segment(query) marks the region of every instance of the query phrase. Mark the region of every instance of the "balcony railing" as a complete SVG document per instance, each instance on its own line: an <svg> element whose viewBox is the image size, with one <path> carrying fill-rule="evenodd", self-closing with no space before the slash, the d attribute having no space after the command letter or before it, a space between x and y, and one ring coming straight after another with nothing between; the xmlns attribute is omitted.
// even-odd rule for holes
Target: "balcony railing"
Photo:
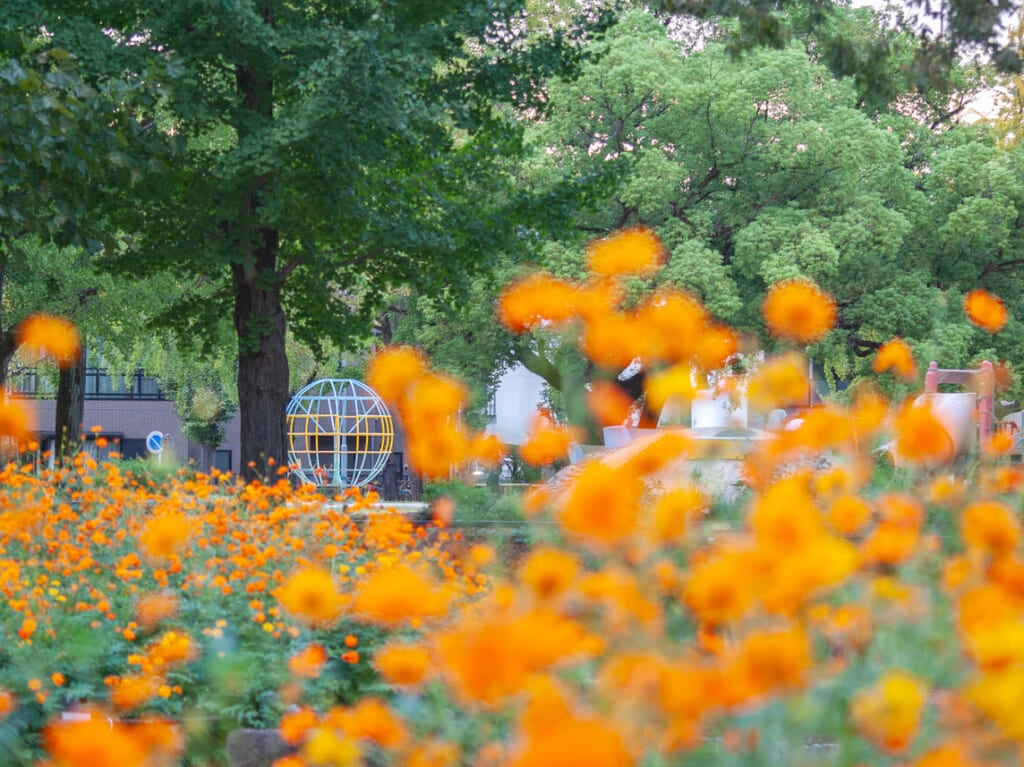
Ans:
<svg viewBox="0 0 1024 767"><path fill-rule="evenodd" d="M111 376L106 368L88 367L85 372L84 397L91 400L166 400L167 396L160 387L156 379L145 375L143 371L137 371L126 379L124 376ZM31 367L10 372L8 379L9 390L15 395L37 399L53 399L56 395L56 387L51 378L41 375Z"/></svg>

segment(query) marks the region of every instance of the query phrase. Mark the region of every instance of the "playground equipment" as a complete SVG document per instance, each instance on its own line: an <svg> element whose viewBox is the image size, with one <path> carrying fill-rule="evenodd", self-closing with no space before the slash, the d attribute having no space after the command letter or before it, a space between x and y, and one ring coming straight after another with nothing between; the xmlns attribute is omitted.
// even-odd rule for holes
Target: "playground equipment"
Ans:
<svg viewBox="0 0 1024 767"><path fill-rule="evenodd" d="M321 379L306 386L289 402L286 412L289 446L289 463L300 480L308 484L344 488L368 483L382 472L393 448L394 428L392 417L382 399L364 383L350 379Z"/></svg>
<svg viewBox="0 0 1024 767"><path fill-rule="evenodd" d="M935 361L930 362L925 377L924 393L917 398L916 403L928 402L936 416L946 429L952 442L953 452L958 455L987 447L995 428L994 407L994 367L988 360L982 362L979 369L940 369ZM939 392L938 387L945 384L968 387L974 390L969 392Z"/></svg>

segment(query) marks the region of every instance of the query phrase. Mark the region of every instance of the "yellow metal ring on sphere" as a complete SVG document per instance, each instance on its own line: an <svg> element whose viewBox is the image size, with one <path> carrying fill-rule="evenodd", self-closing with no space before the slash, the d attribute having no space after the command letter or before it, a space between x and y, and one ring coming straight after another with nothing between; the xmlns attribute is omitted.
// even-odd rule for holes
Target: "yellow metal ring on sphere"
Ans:
<svg viewBox="0 0 1024 767"><path fill-rule="evenodd" d="M289 447L289 463L302 481L312 485L347 487L365 485L381 473L393 449L394 439L393 419L384 402L374 391L361 382L350 379L321 379L306 386L295 395L289 403L286 412Z"/></svg>

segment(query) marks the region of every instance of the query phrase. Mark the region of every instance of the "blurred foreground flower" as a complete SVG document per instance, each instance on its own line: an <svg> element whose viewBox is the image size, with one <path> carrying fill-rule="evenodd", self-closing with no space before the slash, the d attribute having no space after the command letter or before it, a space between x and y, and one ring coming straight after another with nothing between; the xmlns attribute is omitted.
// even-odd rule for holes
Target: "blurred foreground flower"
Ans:
<svg viewBox="0 0 1024 767"><path fill-rule="evenodd" d="M926 698L927 688L919 679L902 671L890 671L883 675L876 684L855 694L850 703L850 715L855 726L867 737L885 751L891 753L900 753L908 748L916 735L919 727Z"/></svg>
<svg viewBox="0 0 1024 767"><path fill-rule="evenodd" d="M58 767L97 767L104 765L123 767L161 767L176 764L184 749L184 738L176 726L164 721L137 721L129 724L111 721L107 713L94 709L85 712L90 718L85 721L51 723L43 732L43 744L49 756Z"/></svg>
<svg viewBox="0 0 1024 767"><path fill-rule="evenodd" d="M279 602L297 619L312 626L331 624L340 616L343 606L342 597L332 576L328 571L319 568L311 567L296 572L283 584L278 595Z"/></svg>
<svg viewBox="0 0 1024 767"><path fill-rule="evenodd" d="M808 345L820 340L830 331L836 320L835 300L809 280L789 280L774 284L767 292L762 305L762 314L770 333L775 337L792 341L800 345Z"/></svg>
<svg viewBox="0 0 1024 767"><path fill-rule="evenodd" d="M26 413L19 403L4 390L0 395L0 437L8 437L20 444L24 443L28 436L28 421Z"/></svg>
<svg viewBox="0 0 1024 767"><path fill-rule="evenodd" d="M81 341L75 325L69 320L49 314L36 314L26 318L17 326L16 333L17 343L27 349L32 357L38 358L47 355L54 359L61 368L68 368L76 362L81 352Z"/></svg>
<svg viewBox="0 0 1024 767"><path fill-rule="evenodd" d="M965 299L964 308L971 321L978 326L991 333L996 333L1003 328L1008 318L1008 313L1001 299L985 290L981 289L975 289L969 293Z"/></svg>
<svg viewBox="0 0 1024 767"><path fill-rule="evenodd" d="M567 457L570 444L579 439L579 435L573 430L555 423L553 418L546 412L536 412L532 418L526 440L520 449L521 458L527 463L534 466L544 466Z"/></svg>
<svg viewBox="0 0 1024 767"><path fill-rule="evenodd" d="M587 265L592 273L603 276L629 275L643 277L650 276L662 266L666 258L665 249L657 235L652 230L642 227L629 228L592 242L587 249Z"/></svg>
<svg viewBox="0 0 1024 767"><path fill-rule="evenodd" d="M872 370L879 374L889 371L906 383L912 383L917 379L918 369L911 350L908 344L900 338L893 338L879 347L872 365Z"/></svg>

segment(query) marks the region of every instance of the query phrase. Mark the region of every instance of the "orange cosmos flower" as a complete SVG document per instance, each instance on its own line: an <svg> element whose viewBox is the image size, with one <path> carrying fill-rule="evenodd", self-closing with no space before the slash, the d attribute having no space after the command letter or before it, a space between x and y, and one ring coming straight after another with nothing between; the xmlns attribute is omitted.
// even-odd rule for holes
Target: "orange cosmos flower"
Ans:
<svg viewBox="0 0 1024 767"><path fill-rule="evenodd" d="M968 294L964 303L964 309L973 323L991 333L996 333L1003 328L1008 318L1008 313L1001 299L994 295L982 289L975 289Z"/></svg>
<svg viewBox="0 0 1024 767"><path fill-rule="evenodd" d="M927 403L916 405L908 400L897 416L895 426L897 436L895 448L899 457L912 462L922 464L939 464L947 462L954 457L954 444L948 432Z"/></svg>
<svg viewBox="0 0 1024 767"><path fill-rule="evenodd" d="M784 355L770 360L759 368L748 384L748 399L752 407L765 411L807 402L810 392L807 360L801 353L790 352Z"/></svg>
<svg viewBox="0 0 1024 767"><path fill-rule="evenodd" d="M54 358L60 367L67 368L76 362L81 352L81 343L77 329L71 321L64 318L46 314L37 314L28 317L21 321L16 330L16 339L19 346L27 347L35 356L48 355Z"/></svg>
<svg viewBox="0 0 1024 767"><path fill-rule="evenodd" d="M391 684L401 686L409 686L418 685L425 677L430 666L430 659L427 650L423 647L415 645L404 645L392 644L381 649L374 655L374 665L380 673L383 678Z"/></svg>
<svg viewBox="0 0 1024 767"><path fill-rule="evenodd" d="M889 371L906 383L912 383L917 379L918 369L912 351L907 343L899 338L893 338L879 347L872 365L872 369L879 374Z"/></svg>
<svg viewBox="0 0 1024 767"><path fill-rule="evenodd" d="M961 528L964 541L969 548L982 551L996 557L1013 552L1018 547L1021 536L1021 526L1017 515L1004 504L993 501L982 501L971 504L964 510L961 519Z"/></svg>
<svg viewBox="0 0 1024 767"><path fill-rule="evenodd" d="M677 542L686 534L690 521L705 512L709 506L709 501L696 486L682 486L674 489L662 495L655 504L653 511L653 536L660 543L670 543Z"/></svg>
<svg viewBox="0 0 1024 767"><path fill-rule="evenodd" d="M325 727L314 730L304 745L301 756L287 756L273 762L272 767L306 767L306 765L332 765L336 767L356 767L363 763L360 747L348 737L330 728Z"/></svg>
<svg viewBox="0 0 1024 767"><path fill-rule="evenodd" d="M325 648L319 644L311 644L298 653L290 657L288 661L288 666L291 673L303 677L313 679L318 678L321 670L327 660L327 654Z"/></svg>
<svg viewBox="0 0 1024 767"><path fill-rule="evenodd" d="M656 436L641 437L617 455L618 460L625 459L620 465L623 470L639 476L645 476L659 471L672 462L682 458L685 452L693 447L693 443L683 430L666 429L657 431Z"/></svg>
<svg viewBox="0 0 1024 767"><path fill-rule="evenodd" d="M405 564L381 568L359 582L352 601L352 609L360 619L373 624L394 628L405 624L414 619L441 616L447 611L450 595L449 591L421 572Z"/></svg>
<svg viewBox="0 0 1024 767"><path fill-rule="evenodd" d="M131 726L118 723L111 725L103 715L95 711L91 719L79 722L53 722L43 730L43 745L50 758L60 767L98 767L117 764L121 767L135 767L144 763L150 754L146 743L134 736Z"/></svg>
<svg viewBox="0 0 1024 767"><path fill-rule="evenodd" d="M807 345L820 340L830 331L836 321L836 309L834 299L809 280L787 280L775 284L768 290L762 305L762 314L770 332L775 337L796 342L801 345Z"/></svg>
<svg viewBox="0 0 1024 767"><path fill-rule="evenodd" d="M17 697L8 690L0 688L0 722L15 711L18 705Z"/></svg>
<svg viewBox="0 0 1024 767"><path fill-rule="evenodd" d="M497 436L480 434L473 438L469 445L469 454L472 459L478 462L486 469L493 469L500 465L504 454L504 450Z"/></svg>
<svg viewBox="0 0 1024 767"><path fill-rule="evenodd" d="M925 509L914 497L903 493L888 493L881 496L877 499L880 521L897 526L915 529L920 528L925 519Z"/></svg>
<svg viewBox="0 0 1024 767"><path fill-rule="evenodd" d="M988 443L984 449L986 454L990 456L1001 456L1008 452L1013 446L1016 439L1010 432L1004 431L1000 431L990 435Z"/></svg>
<svg viewBox="0 0 1024 767"><path fill-rule="evenodd" d="M546 412L537 412L532 419L526 442L520 447L520 455L525 462L534 466L540 466L550 464L555 461L566 457L570 444L578 438L575 431L565 427L557 425Z"/></svg>
<svg viewBox="0 0 1024 767"><path fill-rule="evenodd" d="M168 631L147 647L147 659L156 669L176 663L193 659L198 655L198 647L185 632Z"/></svg>
<svg viewBox="0 0 1024 767"><path fill-rule="evenodd" d="M633 401L620 387L611 382L598 380L591 383L590 390L585 393L586 406L600 427L625 424L629 418L632 410Z"/></svg>
<svg viewBox="0 0 1024 767"><path fill-rule="evenodd" d="M136 605L136 619L142 629L151 630L161 623L176 616L178 609L178 599L171 593L165 591L140 595Z"/></svg>
<svg viewBox="0 0 1024 767"><path fill-rule="evenodd" d="M342 597L330 573L320 568L311 567L297 571L284 583L277 595L278 599L288 612L301 621L312 626L330 624L340 616L343 604Z"/></svg>
<svg viewBox="0 0 1024 767"><path fill-rule="evenodd" d="M600 648L600 641L586 633L581 625L552 611L539 609L521 615L507 614L494 605L491 612L477 613L465 612L453 627L436 637L436 656L451 688L464 701L488 706L500 704L506 697L523 691L534 673L551 667L568 658L592 654Z"/></svg>
<svg viewBox="0 0 1024 767"><path fill-rule="evenodd" d="M392 346L378 352L371 357L366 370L366 379L368 386L378 393L386 402L395 403L399 402L411 384L428 371L428 365L422 353L418 350L408 346Z"/></svg>
<svg viewBox="0 0 1024 767"><path fill-rule="evenodd" d="M0 437L11 437L15 442L23 443L27 436L28 422L26 413L18 403L5 392L0 400Z"/></svg>
<svg viewBox="0 0 1024 767"><path fill-rule="evenodd" d="M468 400L468 391L462 383L446 375L426 371L407 386L401 409L403 420L418 427L438 427L443 425L456 415Z"/></svg>
<svg viewBox="0 0 1024 767"><path fill-rule="evenodd" d="M132 722L129 726L130 731L137 741L144 745L149 753L148 765L170 765L179 763L185 747L185 738L179 726L167 720L157 719L145 719ZM180 692L180 688L176 688L175 692Z"/></svg>
<svg viewBox="0 0 1024 767"><path fill-rule="evenodd" d="M351 738L357 740L362 739L369 740L386 749L397 748L404 744L408 738L407 730L402 722L385 703L376 698L369 697L363 699L350 709L338 708L329 712L327 716L328 723L340 729Z"/></svg>
<svg viewBox="0 0 1024 767"><path fill-rule="evenodd" d="M580 568L580 562L569 553L557 549L537 548L532 551L523 564L520 570L520 579L538 599L548 599L562 594L571 584Z"/></svg>
<svg viewBox="0 0 1024 767"><path fill-rule="evenodd" d="M173 511L165 511L147 520L144 525L138 540L141 552L152 562L162 562L181 552L186 545L191 535L193 524L189 516L181 512Z"/></svg>
<svg viewBox="0 0 1024 767"><path fill-rule="evenodd" d="M543 727L529 733L521 753L510 763L509 767L603 767L631 767L636 761L631 754L621 733L605 722L597 719L578 719L570 715L553 721L546 720Z"/></svg>
<svg viewBox="0 0 1024 767"><path fill-rule="evenodd" d="M24 640L30 639L35 632L37 627L36 621L30 617L24 619L17 633L20 638Z"/></svg>
<svg viewBox="0 0 1024 767"><path fill-rule="evenodd" d="M653 412L660 412L668 400L673 396L677 396L687 400L692 399L696 391L696 387L693 381L693 372L690 364L686 363L677 365L667 369L653 373L645 377L644 386L648 404Z"/></svg>
<svg viewBox="0 0 1024 767"><path fill-rule="evenodd" d="M920 540L920 536L917 529L888 522L883 522L877 526L862 544L862 556L866 562L888 565L897 564L911 557L916 550Z"/></svg>
<svg viewBox="0 0 1024 767"><path fill-rule="evenodd" d="M888 671L871 687L861 690L854 695L850 703L850 714L855 725L864 736L888 753L899 753L907 749L917 733L928 690L922 681L904 671Z"/></svg>
<svg viewBox="0 0 1024 767"><path fill-rule="evenodd" d="M605 368L618 371L629 365L635 358L645 356L651 350L652 338L645 330L641 323L632 315L616 313L593 317L587 324L579 338L579 345L582 352L595 363Z"/></svg>
<svg viewBox="0 0 1024 767"><path fill-rule="evenodd" d="M745 703L763 695L802 686L812 663L811 642L800 627L780 628L752 632L732 652L727 660L724 683L726 702L733 705Z"/></svg>
<svg viewBox="0 0 1024 767"><path fill-rule="evenodd" d="M738 549L726 549L701 560L693 566L684 588L683 598L686 604L702 622L714 626L733 621L745 615L755 601L751 584L737 577L738 573L751 572L753 568L753 558L750 552Z"/></svg>
<svg viewBox="0 0 1024 767"><path fill-rule="evenodd" d="M158 688L157 678L148 674L142 673L113 679L110 693L111 703L119 709L128 710L136 708L156 696Z"/></svg>
<svg viewBox="0 0 1024 767"><path fill-rule="evenodd" d="M999 584L1014 594L1024 595L1024 559L1014 553L998 557L992 562L987 575L988 579L993 583Z"/></svg>
<svg viewBox="0 0 1024 767"><path fill-rule="evenodd" d="M470 443L460 424L443 423L438 425L420 424L406 420L409 427L407 434L407 452L409 463L415 472L427 478L446 478L454 468L462 464L471 449Z"/></svg>
<svg viewBox="0 0 1024 767"><path fill-rule="evenodd" d="M1021 715L1020 702L1024 697L1024 667L1018 666L1013 668L991 671L982 675L967 689L967 696L974 705L999 727L1006 736L1019 741L1024 738L1024 719Z"/></svg>
<svg viewBox="0 0 1024 767"><path fill-rule="evenodd" d="M642 483L632 474L614 469L596 460L586 466L577 478L561 510L559 522L563 529L590 542L605 545L615 544L634 531L638 522L638 502L643 489Z"/></svg>
<svg viewBox="0 0 1024 767"><path fill-rule="evenodd" d="M723 325L713 325L699 335L696 353L696 362L701 369L709 371L721 368L737 351L739 343L737 336L731 329Z"/></svg>
<svg viewBox="0 0 1024 767"><path fill-rule="evenodd" d="M698 299L682 291L669 289L657 292L638 308L636 316L641 326L653 343L651 349L652 357L675 363L691 361L699 354L701 343L711 331L711 318L707 310Z"/></svg>
<svg viewBox="0 0 1024 767"><path fill-rule="evenodd" d="M497 316L500 322L512 332L522 333L543 327L561 327L575 318L576 305L580 298L580 288L541 271L513 284L504 290L498 300Z"/></svg>
<svg viewBox="0 0 1024 767"><path fill-rule="evenodd" d="M805 476L795 475L781 480L769 486L756 502L749 516L749 523L754 533L759 547L776 552L791 552L795 549L806 547L822 537L824 531L822 518L814 504Z"/></svg>
<svg viewBox="0 0 1024 767"><path fill-rule="evenodd" d="M576 307L577 314L584 322L588 323L613 312L618 305L622 303L625 293L620 282L613 278L599 278L580 286Z"/></svg>
<svg viewBox="0 0 1024 767"><path fill-rule="evenodd" d="M622 568L611 566L598 571L585 574L578 579L578 592L595 605L600 605L604 611L604 630L613 635L620 635L637 629L642 625L650 628L659 623L662 615L661 608L653 594L649 595L634 574Z"/></svg>
<svg viewBox="0 0 1024 767"><path fill-rule="evenodd" d="M827 513L827 522L835 532L844 535L853 535L860 531L872 517L872 507L863 499L854 495L843 495L834 502Z"/></svg>
<svg viewBox="0 0 1024 767"><path fill-rule="evenodd" d="M852 412L853 420L858 439L864 440L876 432L882 424L888 410L888 405L882 396L870 388L864 388L856 393L853 403Z"/></svg>
<svg viewBox="0 0 1024 767"><path fill-rule="evenodd" d="M319 724L319 717L315 711L307 707L302 707L295 711L285 713L281 718L278 729L284 742L290 745L296 745L302 742L308 732Z"/></svg>
<svg viewBox="0 0 1024 767"><path fill-rule="evenodd" d="M587 249L587 265L592 273L603 276L633 275L643 277L649 277L659 270L666 260L666 252L659 238L652 230L642 227L635 227L620 231L591 243Z"/></svg>

